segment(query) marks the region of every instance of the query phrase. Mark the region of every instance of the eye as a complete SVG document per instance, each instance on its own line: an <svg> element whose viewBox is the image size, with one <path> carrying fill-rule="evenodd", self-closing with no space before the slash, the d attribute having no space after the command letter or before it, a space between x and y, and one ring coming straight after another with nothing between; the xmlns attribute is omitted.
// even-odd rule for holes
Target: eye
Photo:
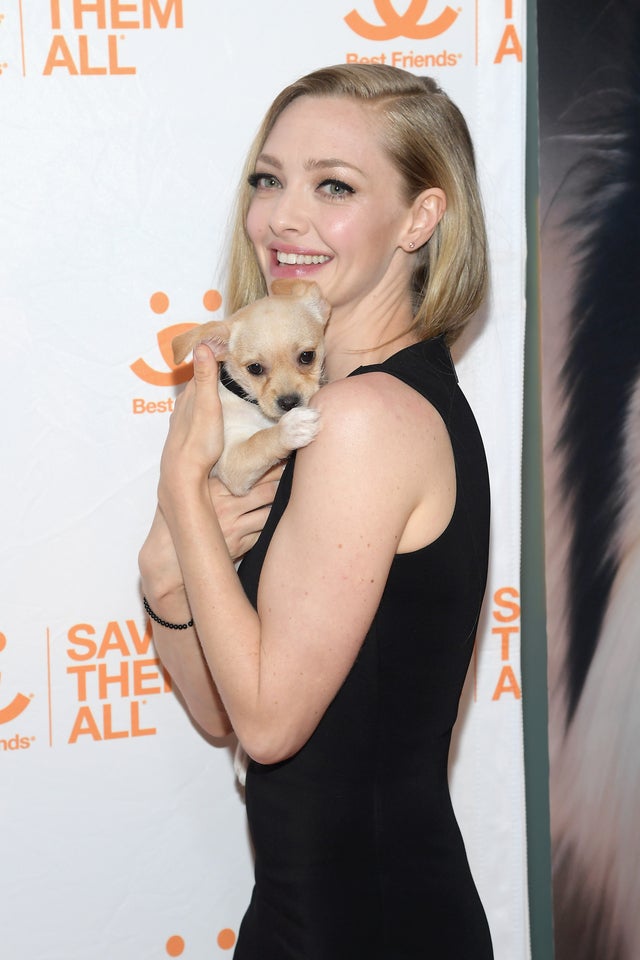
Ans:
<svg viewBox="0 0 640 960"><path fill-rule="evenodd" d="M332 198L339 199L355 193L354 189L346 183L340 180L334 179L328 179L320 183L318 188L324 192Z"/></svg>
<svg viewBox="0 0 640 960"><path fill-rule="evenodd" d="M309 365L315 360L316 354L314 350L308 350L304 351L299 355L298 362L303 365Z"/></svg>
<svg viewBox="0 0 640 960"><path fill-rule="evenodd" d="M281 186L280 182L275 175L263 173L255 172L248 177L248 183L253 189L264 190L276 189Z"/></svg>
<svg viewBox="0 0 640 960"><path fill-rule="evenodd" d="M259 363L255 362L250 364L246 367L247 371L253 376L258 376L262 375L264 371L263 366Z"/></svg>

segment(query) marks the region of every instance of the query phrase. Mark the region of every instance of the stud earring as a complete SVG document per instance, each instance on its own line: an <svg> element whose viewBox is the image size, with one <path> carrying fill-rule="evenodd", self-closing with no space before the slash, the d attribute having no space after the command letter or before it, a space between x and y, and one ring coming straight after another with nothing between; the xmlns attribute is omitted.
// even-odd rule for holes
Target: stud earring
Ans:
<svg viewBox="0 0 640 960"><path fill-rule="evenodd" d="M413 250L415 247L415 243L412 241L410 241L408 245L409 247L409 249Z"/></svg>

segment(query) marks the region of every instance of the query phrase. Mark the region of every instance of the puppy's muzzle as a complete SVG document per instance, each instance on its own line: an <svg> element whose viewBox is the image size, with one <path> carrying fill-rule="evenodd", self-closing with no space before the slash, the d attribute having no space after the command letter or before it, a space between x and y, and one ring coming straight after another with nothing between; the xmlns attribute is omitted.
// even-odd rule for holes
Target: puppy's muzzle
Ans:
<svg viewBox="0 0 640 960"><path fill-rule="evenodd" d="M293 393L294 394L284 395L277 398L277 405L284 413L296 407L301 405L302 399L299 394Z"/></svg>

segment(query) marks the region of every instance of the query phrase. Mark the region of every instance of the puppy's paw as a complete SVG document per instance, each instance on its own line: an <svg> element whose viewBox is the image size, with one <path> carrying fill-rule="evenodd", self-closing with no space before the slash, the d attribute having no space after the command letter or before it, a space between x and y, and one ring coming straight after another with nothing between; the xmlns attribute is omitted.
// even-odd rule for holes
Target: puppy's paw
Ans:
<svg viewBox="0 0 640 960"><path fill-rule="evenodd" d="M279 422L280 436L284 445L291 451L305 446L315 439L320 429L320 415L318 410L307 407L296 407L285 414Z"/></svg>

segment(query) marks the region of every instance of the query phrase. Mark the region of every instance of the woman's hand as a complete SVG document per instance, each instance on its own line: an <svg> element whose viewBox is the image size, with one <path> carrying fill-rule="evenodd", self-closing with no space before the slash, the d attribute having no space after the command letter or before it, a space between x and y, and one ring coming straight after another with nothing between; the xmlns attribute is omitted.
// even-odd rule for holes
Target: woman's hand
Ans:
<svg viewBox="0 0 640 960"><path fill-rule="evenodd" d="M285 464L279 464L270 469L258 483L244 496L234 496L216 476L209 480L209 491L231 558L236 562L255 544L266 522ZM139 565L143 581L148 584L148 593L156 597L184 591L182 575L172 538L161 510L158 506L149 533L139 553Z"/></svg>
<svg viewBox="0 0 640 960"><path fill-rule="evenodd" d="M217 477L209 480L211 498L231 557L236 562L255 544L265 524L285 465L281 463L271 468L254 486L245 496L233 496Z"/></svg>
<svg viewBox="0 0 640 960"><path fill-rule="evenodd" d="M223 448L223 419L218 390L218 365L210 348L203 342L194 348L194 376L177 400L170 419L169 430L161 458L160 479L158 491L160 508L169 507L176 500L181 498L189 489L205 483L212 468L219 458Z"/></svg>

